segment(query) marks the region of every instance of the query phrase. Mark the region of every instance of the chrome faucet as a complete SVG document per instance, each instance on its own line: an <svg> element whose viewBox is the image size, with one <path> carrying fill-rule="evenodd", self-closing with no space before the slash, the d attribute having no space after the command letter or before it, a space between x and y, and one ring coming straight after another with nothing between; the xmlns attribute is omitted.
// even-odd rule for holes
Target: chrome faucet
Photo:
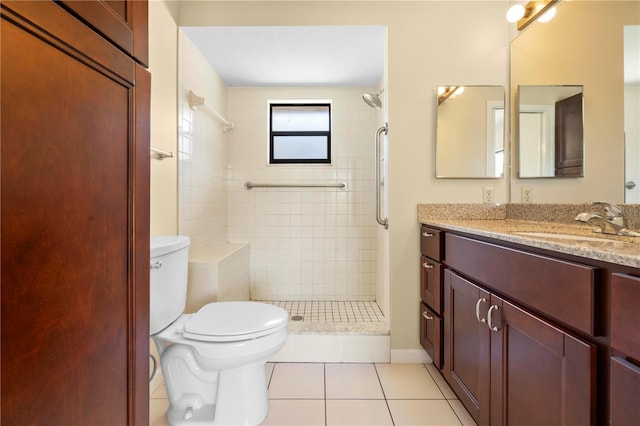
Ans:
<svg viewBox="0 0 640 426"><path fill-rule="evenodd" d="M605 215L603 216L594 212L589 212L581 213L575 217L575 221L580 221L586 223L593 223L598 227L592 230L597 233L610 234L624 236L632 236L636 237L640 236L640 232L628 229L627 223L622 210L620 207L614 204L605 202L594 202L590 205L599 205L604 206Z"/></svg>

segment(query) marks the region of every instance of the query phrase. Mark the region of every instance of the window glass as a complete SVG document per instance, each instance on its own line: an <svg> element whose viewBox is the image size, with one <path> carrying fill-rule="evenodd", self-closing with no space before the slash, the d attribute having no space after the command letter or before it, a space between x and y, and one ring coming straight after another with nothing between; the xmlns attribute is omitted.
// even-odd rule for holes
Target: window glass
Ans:
<svg viewBox="0 0 640 426"><path fill-rule="evenodd" d="M270 163L331 163L331 128L330 105L326 103L318 104L294 104L272 103L270 107Z"/></svg>

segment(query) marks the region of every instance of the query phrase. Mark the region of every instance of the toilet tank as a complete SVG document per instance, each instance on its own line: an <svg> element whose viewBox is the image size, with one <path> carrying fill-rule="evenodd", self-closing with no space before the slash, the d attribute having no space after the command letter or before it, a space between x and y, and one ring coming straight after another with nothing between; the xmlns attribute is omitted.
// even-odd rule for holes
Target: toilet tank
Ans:
<svg viewBox="0 0 640 426"><path fill-rule="evenodd" d="M186 302L187 288L188 254L190 239L186 236L156 236L151 239L150 266L150 334L153 335L161 331L177 319L184 311Z"/></svg>

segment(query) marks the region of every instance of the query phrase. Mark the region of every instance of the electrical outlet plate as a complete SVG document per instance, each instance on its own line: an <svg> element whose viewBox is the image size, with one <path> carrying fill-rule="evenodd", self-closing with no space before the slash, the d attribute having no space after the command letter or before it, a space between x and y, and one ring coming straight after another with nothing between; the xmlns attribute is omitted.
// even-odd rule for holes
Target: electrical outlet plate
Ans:
<svg viewBox="0 0 640 426"><path fill-rule="evenodd" d="M521 199L522 203L532 203L532 197L533 199L532 191L533 193L532 188L528 187L522 187L521 192Z"/></svg>
<svg viewBox="0 0 640 426"><path fill-rule="evenodd" d="M483 187L483 202L486 203L494 203L494 188L492 187Z"/></svg>

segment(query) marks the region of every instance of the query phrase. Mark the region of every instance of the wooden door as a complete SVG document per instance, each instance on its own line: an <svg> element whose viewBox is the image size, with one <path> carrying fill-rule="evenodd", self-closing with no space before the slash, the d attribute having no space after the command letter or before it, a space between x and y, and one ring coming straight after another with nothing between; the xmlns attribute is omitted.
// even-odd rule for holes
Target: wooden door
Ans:
<svg viewBox="0 0 640 426"><path fill-rule="evenodd" d="M148 5L146 0L97 0L93 1L81 0L60 0L60 5L77 16L113 43L144 65L148 65Z"/></svg>
<svg viewBox="0 0 640 426"><path fill-rule="evenodd" d="M491 425L539 426L544 425L595 425L595 400L596 350L595 346L580 340L505 301L491 295L490 326L495 327L491 333Z"/></svg>
<svg viewBox="0 0 640 426"><path fill-rule="evenodd" d="M580 93L565 99L557 102L555 106L556 121L555 122L555 151L556 155L555 159L556 167L555 176L569 176L578 177L584 175L583 168L583 95Z"/></svg>
<svg viewBox="0 0 640 426"><path fill-rule="evenodd" d="M148 425L149 107L150 75L123 53L54 2L2 2L1 41L1 288L1 423L5 425Z"/></svg>
<svg viewBox="0 0 640 426"><path fill-rule="evenodd" d="M489 424L490 393L489 350L489 330L486 324L486 314L490 298L489 293L449 270L445 270L444 274L445 290L444 320L445 324L445 363L443 372L450 385L476 422L480 426Z"/></svg>

